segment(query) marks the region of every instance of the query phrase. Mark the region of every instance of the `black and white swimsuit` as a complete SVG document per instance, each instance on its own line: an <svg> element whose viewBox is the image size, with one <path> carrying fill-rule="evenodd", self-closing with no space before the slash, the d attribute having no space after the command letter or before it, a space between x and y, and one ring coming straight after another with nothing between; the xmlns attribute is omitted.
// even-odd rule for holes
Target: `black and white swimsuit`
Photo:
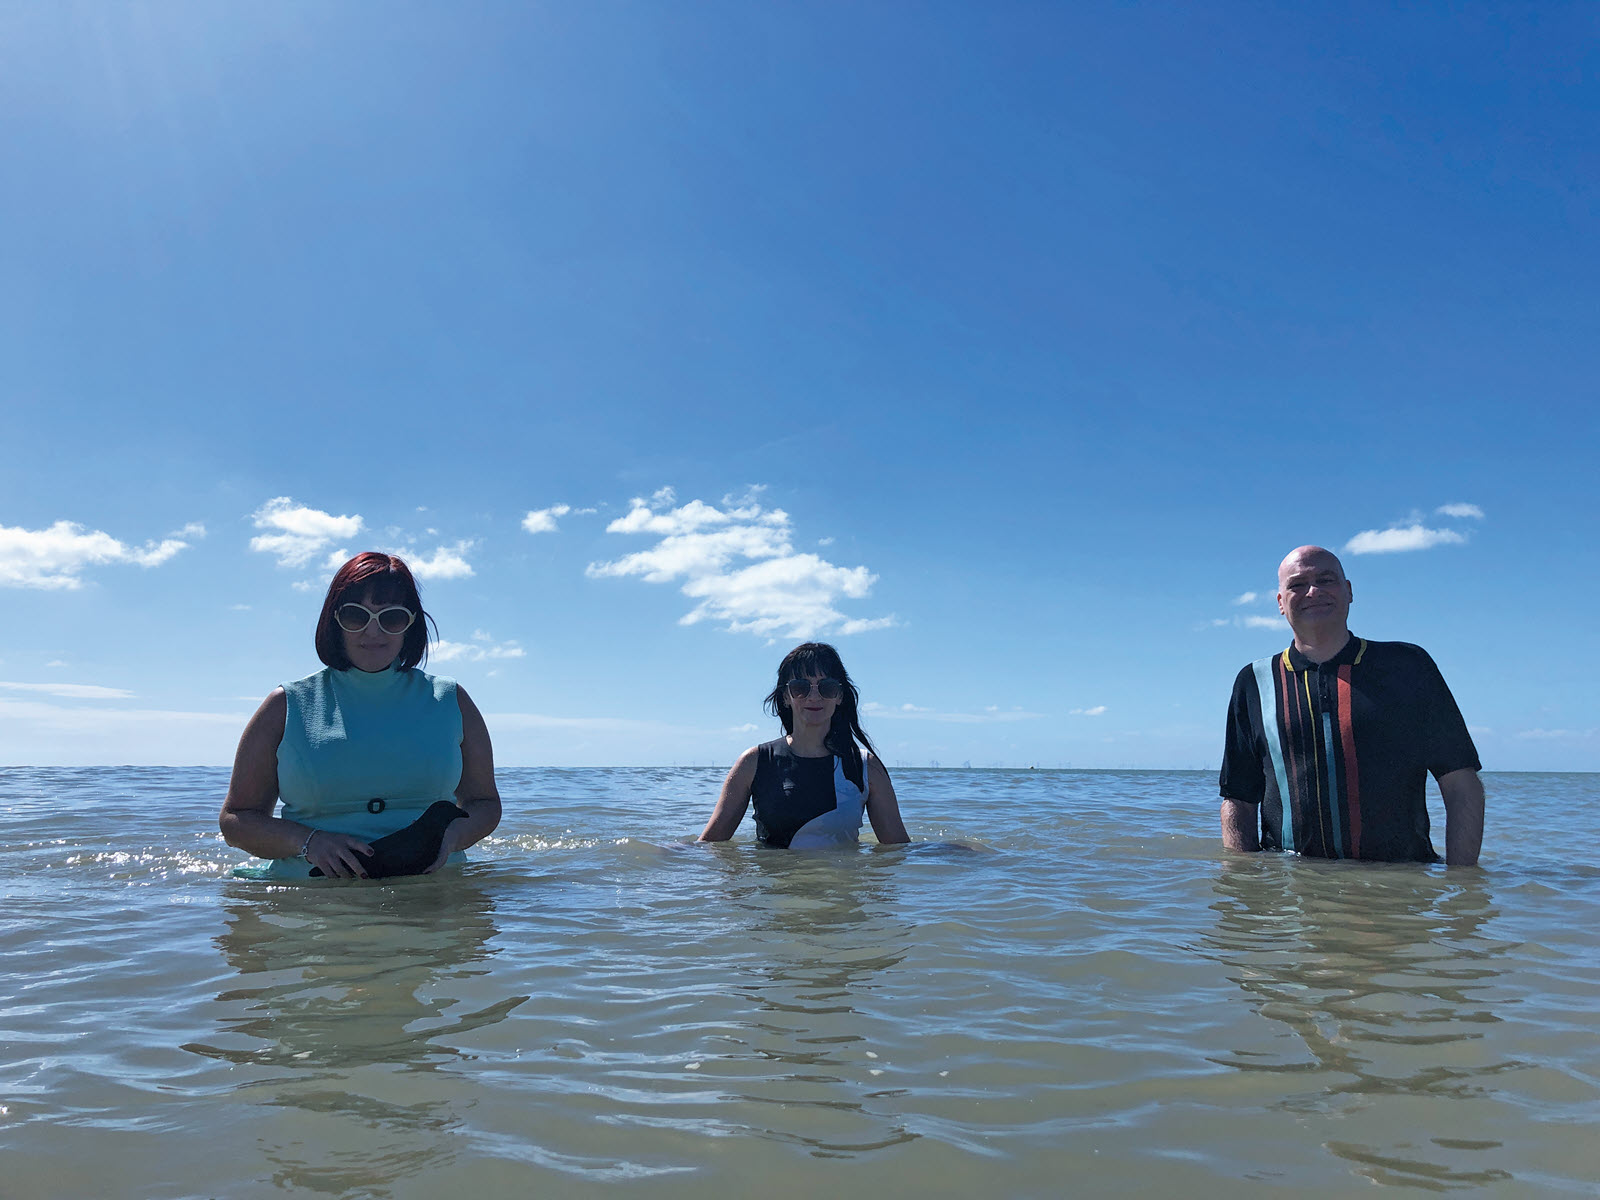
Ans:
<svg viewBox="0 0 1600 1200"><path fill-rule="evenodd" d="M751 796L755 812L757 839L763 845L781 848L807 849L857 843L866 801L866 792L846 775L843 759L835 755L813 758L797 757L784 737L758 746L757 766ZM860 761L865 783L865 759Z"/></svg>

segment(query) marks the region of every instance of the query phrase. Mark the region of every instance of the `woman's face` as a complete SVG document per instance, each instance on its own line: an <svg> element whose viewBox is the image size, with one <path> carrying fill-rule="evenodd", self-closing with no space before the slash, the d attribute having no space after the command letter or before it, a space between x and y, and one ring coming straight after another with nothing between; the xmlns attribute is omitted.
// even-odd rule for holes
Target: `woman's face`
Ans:
<svg viewBox="0 0 1600 1200"><path fill-rule="evenodd" d="M384 631L377 620L369 620L365 628L354 634L340 625L346 655L354 668L368 673L385 671L400 654L404 644L405 632L391 634ZM370 592L364 592L357 596L347 596L341 603L356 603L375 613L393 605L374 600Z"/></svg>
<svg viewBox="0 0 1600 1200"><path fill-rule="evenodd" d="M796 729L803 728L827 732L842 698L837 695L830 699L822 696L818 684L826 678L837 686L837 681L819 674L809 674L797 677L809 684L809 691L802 697L796 697L790 687L786 686L783 695L783 701L790 709Z"/></svg>

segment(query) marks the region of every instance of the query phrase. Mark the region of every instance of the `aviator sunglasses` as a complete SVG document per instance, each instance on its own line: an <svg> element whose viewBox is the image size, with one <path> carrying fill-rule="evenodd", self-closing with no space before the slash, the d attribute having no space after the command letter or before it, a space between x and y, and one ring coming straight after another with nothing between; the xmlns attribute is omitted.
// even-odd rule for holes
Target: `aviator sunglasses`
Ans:
<svg viewBox="0 0 1600 1200"><path fill-rule="evenodd" d="M375 612L359 603L349 602L340 605L336 610L335 617L341 629L354 635L366 630L372 621L376 620L382 633L393 635L405 632L414 621L415 615L410 609L399 605L387 606Z"/></svg>
<svg viewBox="0 0 1600 1200"><path fill-rule="evenodd" d="M836 700L842 696L842 684L837 680L830 678L823 678L815 681L816 691L821 699ZM812 691L812 681L803 677L789 680L785 686L790 699L798 701L806 699Z"/></svg>

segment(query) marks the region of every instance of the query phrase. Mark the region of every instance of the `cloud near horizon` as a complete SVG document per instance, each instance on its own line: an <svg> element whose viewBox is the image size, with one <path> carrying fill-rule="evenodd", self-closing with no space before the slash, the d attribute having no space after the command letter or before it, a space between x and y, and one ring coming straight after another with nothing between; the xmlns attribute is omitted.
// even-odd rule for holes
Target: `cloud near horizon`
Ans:
<svg viewBox="0 0 1600 1200"><path fill-rule="evenodd" d="M839 598L864 599L879 578L863 566L844 569L812 553L797 553L792 545L790 516L781 509L765 510L754 500L758 488L736 503L725 497L720 508L696 499L675 507L676 495L665 487L648 500L635 497L627 514L609 523L607 533L651 535L659 539L654 546L608 562L589 564L585 573L591 578L638 576L651 583L681 582L680 593L698 603L678 621L687 626L707 620L724 622L726 631L801 638L830 634L847 635L893 626L896 617L852 618L835 607Z"/></svg>
<svg viewBox="0 0 1600 1200"><path fill-rule="evenodd" d="M862 716L877 719L911 719L954 724L988 724L1040 719L1045 715L1016 708L1001 711L997 706L990 706L980 713L943 712L907 703L895 708L876 702L866 702L861 705Z"/></svg>
<svg viewBox="0 0 1600 1200"><path fill-rule="evenodd" d="M204 526L194 522L160 541L133 547L100 530L88 530L77 523L61 520L44 529L34 530L0 525L0 587L73 590L82 586L81 573L90 566L122 563L148 567L161 566L206 533Z"/></svg>
<svg viewBox="0 0 1600 1200"><path fill-rule="evenodd" d="M36 693L59 698L100 700L133 698L135 694L127 690L97 685L61 683L33 683L0 681L0 689Z"/></svg>

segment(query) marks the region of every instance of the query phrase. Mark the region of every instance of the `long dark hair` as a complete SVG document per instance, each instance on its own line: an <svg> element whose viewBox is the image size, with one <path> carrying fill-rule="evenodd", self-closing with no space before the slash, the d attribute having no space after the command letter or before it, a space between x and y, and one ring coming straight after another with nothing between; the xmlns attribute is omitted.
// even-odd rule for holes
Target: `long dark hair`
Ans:
<svg viewBox="0 0 1600 1200"><path fill-rule="evenodd" d="M787 735L793 733L793 710L785 701L785 689L791 680L817 675L838 680L842 687L841 699L832 716L829 731L824 740L824 747L843 761L846 775L859 789L866 790L863 762L857 743L876 756L877 752L860 723L858 690L850 678L836 649L829 644L808 642L797 646L784 657L778 668L776 685L764 702L765 708L779 718Z"/></svg>
<svg viewBox="0 0 1600 1200"><path fill-rule="evenodd" d="M412 669L426 660L429 642L426 625L433 620L423 609L417 584L405 562L397 556L376 552L364 552L345 562L330 583L316 629L315 645L320 660L335 670L349 670L351 666L334 614L341 604L369 592L374 603L381 605L400 604L411 609L417 616L406 632L398 660L401 669Z"/></svg>

